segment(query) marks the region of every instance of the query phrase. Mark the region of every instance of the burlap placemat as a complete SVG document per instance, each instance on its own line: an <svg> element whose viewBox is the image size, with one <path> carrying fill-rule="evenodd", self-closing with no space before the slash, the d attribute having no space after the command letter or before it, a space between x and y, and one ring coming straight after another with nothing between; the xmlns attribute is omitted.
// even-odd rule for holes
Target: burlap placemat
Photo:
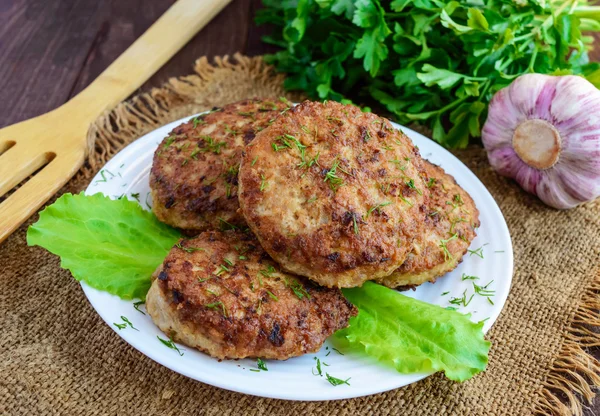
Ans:
<svg viewBox="0 0 600 416"><path fill-rule="evenodd" d="M557 211L546 207L533 197L526 194L514 183L495 174L490 168L484 153L479 147L456 153L490 190L506 217L514 243L515 273L511 292L501 316L487 336L493 342L488 370L461 385L436 375L402 389L357 399L319 403L272 400L233 393L190 380L155 363L126 344L100 318L88 303L78 283L60 267L58 258L39 248L27 248L25 237L27 223L0 246L2 289L0 293L1 350L0 414L131 414L284 415L301 413L347 415L361 414L458 415L522 415L535 413L580 414L582 402L593 398L593 386L600 385L600 365L585 349L600 346L598 334L600 299L600 202L591 203L569 211ZM283 95L282 76L276 74L258 58L236 56L233 64L228 58L218 59L211 65L204 57L195 64L195 75L172 80L163 88L135 97L99 119L90 129L90 138L97 143L88 164L63 191L77 192L84 188L94 171L126 144L158 126L186 115L247 97Z"/></svg>

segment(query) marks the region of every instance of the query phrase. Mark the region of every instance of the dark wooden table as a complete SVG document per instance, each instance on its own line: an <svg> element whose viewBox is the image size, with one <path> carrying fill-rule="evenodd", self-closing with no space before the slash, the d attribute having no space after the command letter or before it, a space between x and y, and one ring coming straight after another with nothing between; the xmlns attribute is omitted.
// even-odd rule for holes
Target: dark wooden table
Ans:
<svg viewBox="0 0 600 416"><path fill-rule="evenodd" d="M175 0L0 0L0 128L52 110L67 101L90 83L162 14ZM204 55L208 57L239 52L249 55L257 55L273 51L272 47L264 44L259 40L267 29L257 27L252 20L255 12L260 6L260 0L234 0L140 89L162 85L170 77L189 74L195 59ZM592 407L585 410L586 415L600 415L600 399L596 398ZM596 37L598 46L591 56L600 62L600 37ZM596 357L600 357L600 353L596 351Z"/></svg>

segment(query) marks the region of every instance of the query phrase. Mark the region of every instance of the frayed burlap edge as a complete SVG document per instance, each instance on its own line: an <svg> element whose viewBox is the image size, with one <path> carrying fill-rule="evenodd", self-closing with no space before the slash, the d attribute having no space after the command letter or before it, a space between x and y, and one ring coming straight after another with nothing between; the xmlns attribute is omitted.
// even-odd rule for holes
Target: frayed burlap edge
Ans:
<svg viewBox="0 0 600 416"><path fill-rule="evenodd" d="M135 96L103 114L91 125L87 135L89 154L87 161L77 175L77 180L89 179L113 156L125 146L147 133L174 120L208 109L214 105L227 104L212 95L208 101L198 100L198 95L212 82L217 74L222 77L234 76L250 78L256 83L278 95L284 95L291 100L300 101L303 95L286 93L283 88L284 74L279 74L260 57L247 57L236 53L232 59L228 56L216 57L211 64L206 57L199 58L194 65L195 74L171 79L163 86ZM600 339L594 329L600 328L600 318L598 314L600 307L600 272L581 299L579 308L568 326L563 346L554 361L534 403L535 414L582 415L581 397L589 402L595 397L594 387L600 387L600 363L584 349L600 346Z"/></svg>
<svg viewBox="0 0 600 416"><path fill-rule="evenodd" d="M583 294L580 305L576 311L567 330L564 342L541 389L535 408L535 413L539 415L546 415L550 414L563 416L572 415L580 416L584 413L580 397L590 403L595 396L594 388L600 388L600 362L584 349L600 346L600 337L598 333L600 329L600 271L596 278Z"/></svg>

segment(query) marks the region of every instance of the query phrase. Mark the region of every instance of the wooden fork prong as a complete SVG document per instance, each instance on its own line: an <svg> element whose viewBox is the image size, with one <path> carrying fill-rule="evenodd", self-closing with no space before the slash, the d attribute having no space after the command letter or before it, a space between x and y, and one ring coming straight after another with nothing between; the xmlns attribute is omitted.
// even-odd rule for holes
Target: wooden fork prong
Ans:
<svg viewBox="0 0 600 416"><path fill-rule="evenodd" d="M2 140L0 137L0 155L1 155L14 146L17 143L13 140Z"/></svg>
<svg viewBox="0 0 600 416"><path fill-rule="evenodd" d="M79 158L76 154L69 158L61 158L60 154L56 159L43 168L39 173L30 179L0 204L0 244L5 239L16 229L53 195L65 185L65 184L78 169L83 161L83 154Z"/></svg>
<svg viewBox="0 0 600 416"><path fill-rule="evenodd" d="M4 195L29 176L45 165L52 161L57 154L47 151L45 152L35 148L19 149L19 146L15 146L16 152L6 152L0 155L0 197Z"/></svg>

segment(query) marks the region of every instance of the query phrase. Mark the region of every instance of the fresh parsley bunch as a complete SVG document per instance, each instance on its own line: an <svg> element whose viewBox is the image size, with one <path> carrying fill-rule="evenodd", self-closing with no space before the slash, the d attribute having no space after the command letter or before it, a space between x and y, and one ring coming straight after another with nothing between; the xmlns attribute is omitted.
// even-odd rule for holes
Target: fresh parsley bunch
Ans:
<svg viewBox="0 0 600 416"><path fill-rule="evenodd" d="M480 128L487 114L487 105L494 94L521 74L531 72L551 74L581 74L600 87L600 63L589 63L587 52L594 38L582 35L583 31L600 31L600 7L588 5L586 1L559 0L474 0L461 2L440 0L263 0L265 8L258 11L257 22L273 24L278 28L273 35L264 37L264 41L279 46L282 50L265 58L280 71L287 73L286 88L305 91L310 97L343 101L348 97L364 99L369 97L387 108L401 123L422 122L431 128L433 138L446 147L461 148L467 146L469 140L480 136Z"/></svg>

